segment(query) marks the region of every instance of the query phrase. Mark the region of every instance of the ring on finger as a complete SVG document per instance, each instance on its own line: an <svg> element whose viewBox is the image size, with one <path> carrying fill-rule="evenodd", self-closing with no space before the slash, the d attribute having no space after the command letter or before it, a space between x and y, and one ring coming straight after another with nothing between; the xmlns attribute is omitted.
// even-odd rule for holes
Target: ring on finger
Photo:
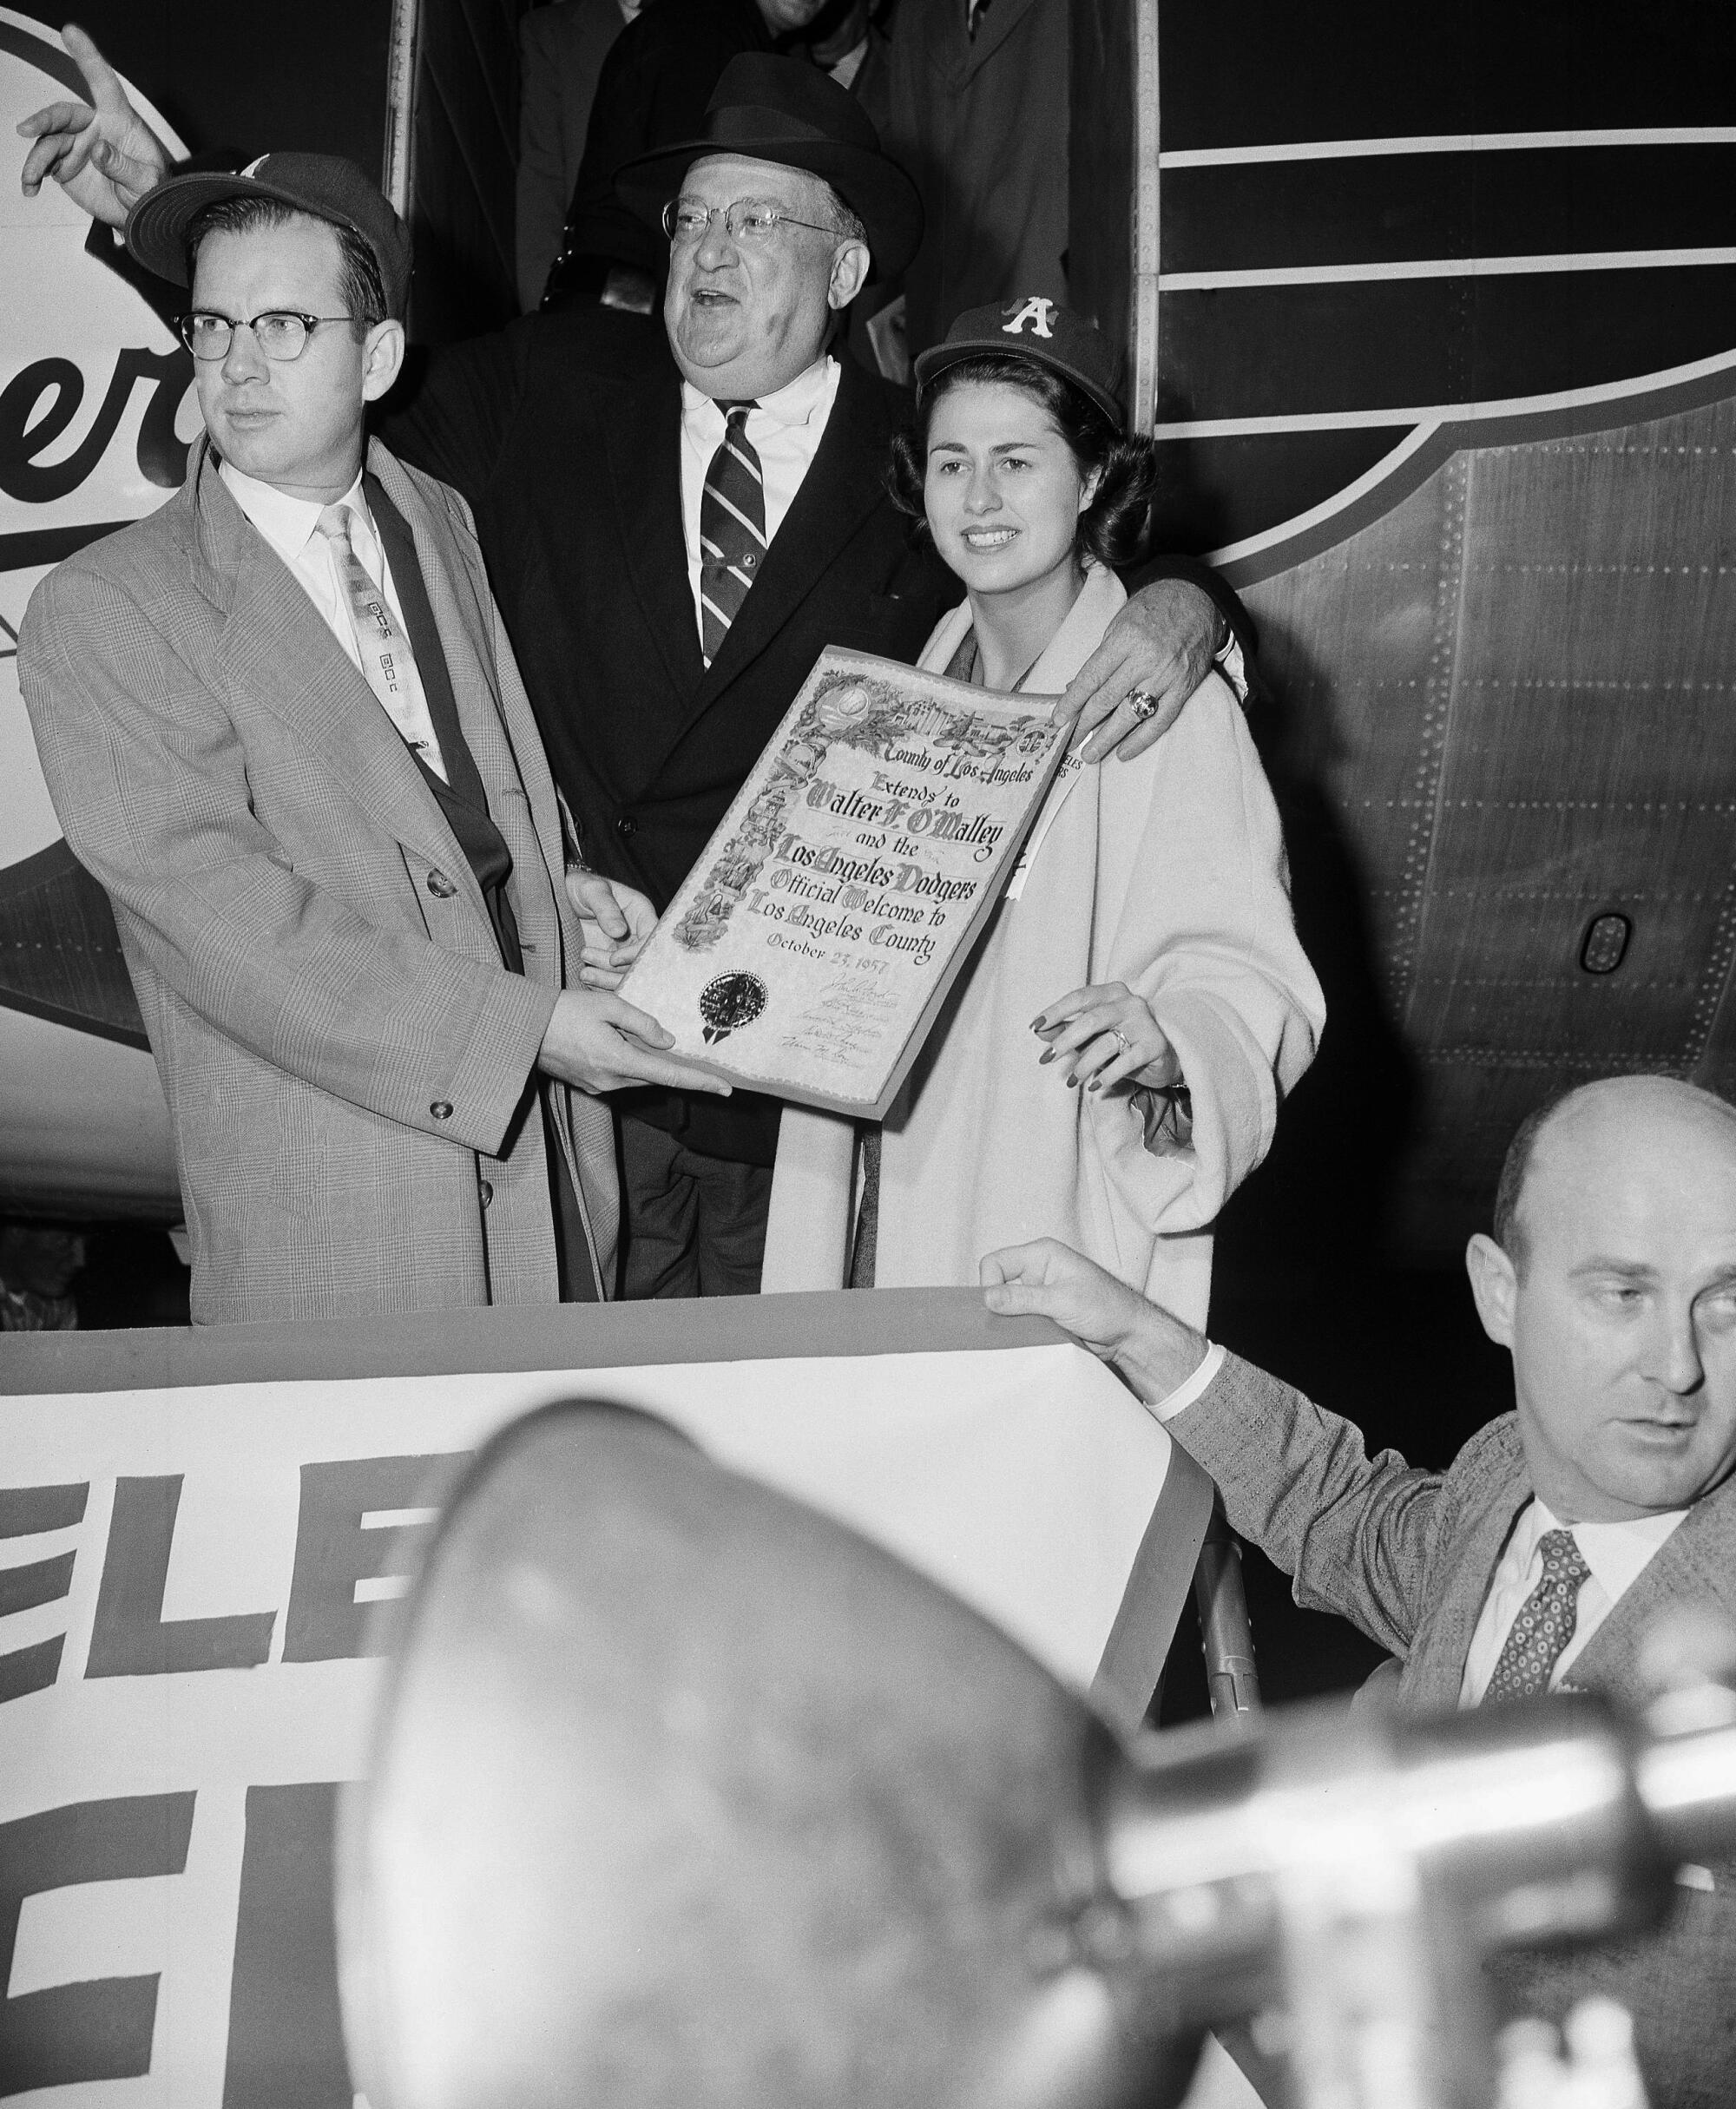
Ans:
<svg viewBox="0 0 1736 2109"><path fill-rule="evenodd" d="M1135 719L1141 722L1147 721L1156 714L1161 706L1159 698L1147 689L1134 688L1125 700Z"/></svg>
<svg viewBox="0 0 1736 2109"><path fill-rule="evenodd" d="M1120 1028L1112 1028L1115 1037L1120 1044L1121 1050L1125 1053L1132 1053L1132 1043Z"/></svg>

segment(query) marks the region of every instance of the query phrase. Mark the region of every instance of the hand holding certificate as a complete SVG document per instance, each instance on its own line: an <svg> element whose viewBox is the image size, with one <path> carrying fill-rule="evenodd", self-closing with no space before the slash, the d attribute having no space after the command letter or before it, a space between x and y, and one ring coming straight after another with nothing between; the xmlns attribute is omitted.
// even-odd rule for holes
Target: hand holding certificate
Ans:
<svg viewBox="0 0 1736 2109"><path fill-rule="evenodd" d="M1044 699L1001 695L861 654L826 650L621 989L625 998L654 1015L675 1037L671 1051L736 1082L798 1102L876 1120L884 1116L994 906L1065 751L1066 736Z"/></svg>

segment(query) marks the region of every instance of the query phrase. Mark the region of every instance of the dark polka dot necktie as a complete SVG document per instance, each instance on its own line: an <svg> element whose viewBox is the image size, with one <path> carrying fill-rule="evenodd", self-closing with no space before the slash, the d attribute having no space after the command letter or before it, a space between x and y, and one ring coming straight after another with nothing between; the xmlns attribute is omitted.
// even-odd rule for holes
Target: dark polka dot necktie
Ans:
<svg viewBox="0 0 1736 2109"><path fill-rule="evenodd" d="M758 405L753 402L719 402L727 421L725 437L712 457L702 489L700 527L701 549L700 592L703 657L707 667L712 663L762 565L766 549L764 492L760 460L745 431L748 413Z"/></svg>
<svg viewBox="0 0 1736 2109"><path fill-rule="evenodd" d="M1482 1702L1488 1705L1545 1692L1549 1688L1552 1671L1575 1633L1579 1589L1589 1577L1588 1568L1569 1530L1556 1528L1546 1532L1538 1543L1543 1563L1542 1578L1522 1605L1504 1644Z"/></svg>

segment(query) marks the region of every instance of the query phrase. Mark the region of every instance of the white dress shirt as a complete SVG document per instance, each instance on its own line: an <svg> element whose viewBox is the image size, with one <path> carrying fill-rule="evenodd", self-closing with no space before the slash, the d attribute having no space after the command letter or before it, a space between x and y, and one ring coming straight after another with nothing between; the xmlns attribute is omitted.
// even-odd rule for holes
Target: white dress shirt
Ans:
<svg viewBox="0 0 1736 2109"><path fill-rule="evenodd" d="M395 731L444 781L449 775L408 634L402 607L380 540L362 494L361 473L337 504L347 515L350 547L372 584L383 593L404 640L408 663L397 668L389 704L360 655L353 613L331 540L316 530L325 509L319 502L298 498L240 472L225 460L218 471L248 519L288 567L371 689Z"/></svg>
<svg viewBox="0 0 1736 2109"><path fill-rule="evenodd" d="M865 34L861 40L829 68L830 76L845 89L851 89L865 61L869 48L869 37Z"/></svg>
<svg viewBox="0 0 1736 2109"><path fill-rule="evenodd" d="M765 506L766 542L770 548L820 446L838 390L840 371L837 359L824 355L788 385L761 399L746 420L746 434L760 459ZM697 627L701 636L700 523L705 476L727 430L727 419L716 403L684 380L681 391L681 500L689 583Z"/></svg>
<svg viewBox="0 0 1736 2109"><path fill-rule="evenodd" d="M1568 1528L1590 1573L1579 1589L1575 1633L1555 1664L1549 1680L1552 1691L1566 1681L1572 1665L1618 1601L1687 1514L1687 1508L1622 1521L1562 1525L1541 1499L1535 1496L1520 1515L1497 1567L1472 1638L1459 1693L1462 1709L1480 1704L1520 1610L1542 1577L1541 1541L1548 1531Z"/></svg>
<svg viewBox="0 0 1736 2109"><path fill-rule="evenodd" d="M220 464L219 474L246 516L290 568L358 672L363 670L346 600L331 543L315 530L324 507L318 502L298 498L240 472L226 460ZM382 588L401 629L405 627L403 610L380 541L364 499L359 474L339 503L351 514L351 545L372 581Z"/></svg>

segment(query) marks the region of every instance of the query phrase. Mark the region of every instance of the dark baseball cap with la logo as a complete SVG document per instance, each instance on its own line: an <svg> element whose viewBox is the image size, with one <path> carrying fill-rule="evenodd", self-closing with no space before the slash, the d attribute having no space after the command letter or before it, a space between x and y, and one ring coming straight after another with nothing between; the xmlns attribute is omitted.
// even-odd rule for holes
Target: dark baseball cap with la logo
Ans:
<svg viewBox="0 0 1736 2109"><path fill-rule="evenodd" d="M1023 356L1051 369L1079 388L1121 430L1126 417L1118 393L1119 362L1104 334L1092 324L1051 299L1039 294L965 311L956 319L943 343L917 355L914 368L918 391L925 391L939 374L965 360L996 355Z"/></svg>
<svg viewBox="0 0 1736 2109"><path fill-rule="evenodd" d="M195 172L168 178L141 198L129 215L124 233L128 248L148 268L176 285L188 284L185 243L189 227L200 211L223 200L253 198L268 200L351 230L372 250L378 266L390 315L403 317L411 279L411 244L409 230L379 188L356 164L341 156L285 151L262 155L239 172Z"/></svg>

